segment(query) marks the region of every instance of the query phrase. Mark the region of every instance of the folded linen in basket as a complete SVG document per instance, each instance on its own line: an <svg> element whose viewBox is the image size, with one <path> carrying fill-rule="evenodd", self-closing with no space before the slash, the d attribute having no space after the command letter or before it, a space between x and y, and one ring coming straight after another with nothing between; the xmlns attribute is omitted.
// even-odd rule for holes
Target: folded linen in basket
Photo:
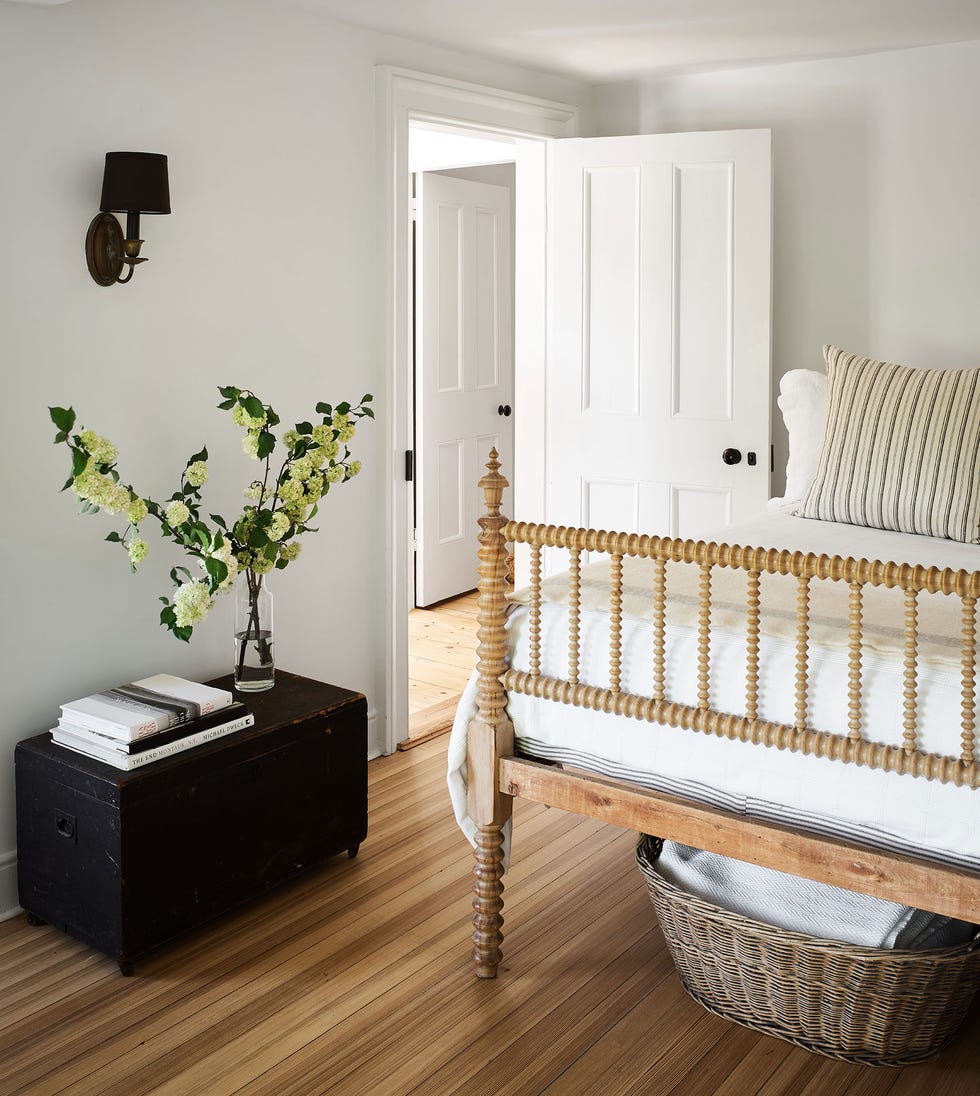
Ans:
<svg viewBox="0 0 980 1096"><path fill-rule="evenodd" d="M667 841L656 866L665 879L686 892L753 920L822 938L882 949L920 949L945 947L967 942L976 933L972 924L836 887Z"/></svg>

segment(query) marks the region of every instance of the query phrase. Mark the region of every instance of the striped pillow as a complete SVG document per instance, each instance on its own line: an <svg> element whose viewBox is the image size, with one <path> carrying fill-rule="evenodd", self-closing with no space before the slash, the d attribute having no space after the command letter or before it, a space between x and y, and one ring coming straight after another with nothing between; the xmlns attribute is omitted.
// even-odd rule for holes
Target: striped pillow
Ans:
<svg viewBox="0 0 980 1096"><path fill-rule="evenodd" d="M828 411L817 472L798 512L804 517L957 540L980 544L980 369L956 370L919 369L858 357L831 346L824 347L829 383Z"/></svg>

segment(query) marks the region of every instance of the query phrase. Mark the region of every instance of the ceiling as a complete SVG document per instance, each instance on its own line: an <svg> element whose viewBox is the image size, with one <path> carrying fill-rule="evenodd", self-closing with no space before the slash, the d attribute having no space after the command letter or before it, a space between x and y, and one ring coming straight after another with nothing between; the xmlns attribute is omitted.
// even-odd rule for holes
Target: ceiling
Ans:
<svg viewBox="0 0 980 1096"><path fill-rule="evenodd" d="M598 83L635 78L644 75L866 53L980 39L980 0L287 0L320 11L337 20Z"/></svg>

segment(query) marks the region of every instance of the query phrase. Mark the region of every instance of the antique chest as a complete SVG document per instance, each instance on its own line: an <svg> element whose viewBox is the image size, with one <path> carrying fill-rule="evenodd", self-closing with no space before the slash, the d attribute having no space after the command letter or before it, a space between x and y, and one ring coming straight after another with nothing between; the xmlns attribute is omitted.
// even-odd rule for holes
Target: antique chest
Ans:
<svg viewBox="0 0 980 1096"><path fill-rule="evenodd" d="M345 851L353 857L367 834L367 704L363 695L279 671L273 690L243 697L255 717L255 726L127 773L54 744L47 733L20 742L16 749L19 902L33 921L51 924L117 959L123 973L132 973L132 961L154 948L297 875L327 857ZM230 690L230 677L209 683Z"/></svg>

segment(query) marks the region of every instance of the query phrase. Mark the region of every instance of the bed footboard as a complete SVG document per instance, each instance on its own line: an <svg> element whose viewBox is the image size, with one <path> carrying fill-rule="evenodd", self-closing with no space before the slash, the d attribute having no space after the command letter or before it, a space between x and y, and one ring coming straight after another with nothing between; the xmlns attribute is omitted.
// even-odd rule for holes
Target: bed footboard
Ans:
<svg viewBox="0 0 980 1096"><path fill-rule="evenodd" d="M504 710L508 691L695 731L972 788L980 786L980 768L975 751L976 602L980 592L980 573L780 550L512 522L499 514L505 486L494 449L482 480L487 512L481 519L478 648L479 710L469 727L467 748L468 810L478 829L475 853L474 956L480 977L494 977L500 959L502 894L501 828L511 814L513 796L519 795L770 867L980 923L980 874L754 821L615 781L549 769L513 757L514 730ZM918 739L918 596L923 590L960 599L961 734L957 756L922 751ZM896 588L903 592L903 742L894 746L868 740L862 730L862 665L865 587ZM818 579L847 585L847 734L828 733L809 725L809 663L811 583ZM760 578L763 574L791 576L796 581L794 721L781 723L759 719ZM744 715L731 714L710 708L712 576L716 567L745 573L746 675ZM666 565L669 561L697 567L697 703L679 704L665 695ZM651 694L637 695L620 688L624 557L653 561ZM591 686L578 681L582 551L609 555L609 687ZM567 675L561 678L541 674L541 554L544 547L569 550L569 650ZM530 545L529 670L507 669L505 660L506 564L509 543Z"/></svg>

